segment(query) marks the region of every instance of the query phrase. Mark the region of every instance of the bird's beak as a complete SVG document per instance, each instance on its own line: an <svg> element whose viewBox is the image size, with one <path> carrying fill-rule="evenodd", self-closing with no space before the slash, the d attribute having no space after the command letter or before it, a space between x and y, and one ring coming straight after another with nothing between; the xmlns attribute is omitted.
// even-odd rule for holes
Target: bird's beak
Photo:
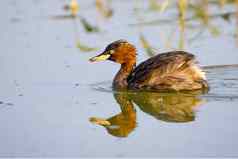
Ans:
<svg viewBox="0 0 238 159"><path fill-rule="evenodd" d="M90 62L94 62L103 61L107 60L111 55L108 53L106 52L104 52L96 56L89 59Z"/></svg>

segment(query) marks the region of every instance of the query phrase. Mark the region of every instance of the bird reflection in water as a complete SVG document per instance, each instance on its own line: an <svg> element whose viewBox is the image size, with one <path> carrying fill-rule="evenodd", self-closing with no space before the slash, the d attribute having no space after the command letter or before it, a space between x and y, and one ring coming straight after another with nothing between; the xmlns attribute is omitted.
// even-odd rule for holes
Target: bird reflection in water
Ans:
<svg viewBox="0 0 238 159"><path fill-rule="evenodd" d="M131 100L127 97L129 97L127 93L126 92L124 93L115 93L114 96L115 100L116 100L120 107L121 111L120 113L107 119L102 119L94 117L91 117L90 120L93 123L104 126L109 134L119 137L126 137L135 129L136 125L136 111Z"/></svg>
<svg viewBox="0 0 238 159"><path fill-rule="evenodd" d="M104 126L109 134L118 137L127 137L136 127L136 111L134 105L135 104L144 112L156 118L157 119L165 122L182 123L194 121L196 112L195 108L200 105L205 101L198 96L202 94L201 92L185 93L169 93L147 92L115 92L114 97L119 105L121 109L120 113L112 117L105 119L95 117L91 117L89 120L93 123L99 125Z"/></svg>

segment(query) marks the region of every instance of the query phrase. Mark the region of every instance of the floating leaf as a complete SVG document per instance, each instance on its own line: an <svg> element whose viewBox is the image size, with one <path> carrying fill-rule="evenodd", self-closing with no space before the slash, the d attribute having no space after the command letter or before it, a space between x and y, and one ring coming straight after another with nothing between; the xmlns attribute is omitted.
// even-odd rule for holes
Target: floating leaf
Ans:
<svg viewBox="0 0 238 159"><path fill-rule="evenodd" d="M170 3L170 1L168 0L164 0L161 4L156 1L158 0L150 0L149 8L152 10L159 10L161 13L165 11L166 7L167 9Z"/></svg>
<svg viewBox="0 0 238 159"><path fill-rule="evenodd" d="M230 22L231 16L231 14L230 13L226 13L220 16L224 19L222 20L224 20L228 22Z"/></svg>
<svg viewBox="0 0 238 159"><path fill-rule="evenodd" d="M169 4L170 1L168 0L166 0L163 2L162 3L160 6L160 11L161 13L165 11L166 8L168 8Z"/></svg>
<svg viewBox="0 0 238 159"><path fill-rule="evenodd" d="M95 51L98 49L96 48L87 46L83 44L79 41L78 40L76 45L78 46L76 47L80 49L80 51L87 52Z"/></svg>
<svg viewBox="0 0 238 159"><path fill-rule="evenodd" d="M79 6L77 0L71 0L70 4L64 6L65 11L66 10L69 10L72 16L75 16L73 17L77 16L77 14L79 10Z"/></svg>
<svg viewBox="0 0 238 159"><path fill-rule="evenodd" d="M214 26L209 26L209 29L211 33L213 36L217 36L220 35L220 32L218 28Z"/></svg>
<svg viewBox="0 0 238 159"><path fill-rule="evenodd" d="M222 9L227 2L227 0L219 0L219 4Z"/></svg>
<svg viewBox="0 0 238 159"><path fill-rule="evenodd" d="M111 7L109 6L108 1L104 0L96 0L96 7L100 14L104 16L106 18L108 18L112 16L113 15L113 11Z"/></svg>
<svg viewBox="0 0 238 159"><path fill-rule="evenodd" d="M52 16L51 19L56 20L69 20L67 19L71 20L75 18L74 16L70 15L55 15L57 16Z"/></svg>
<svg viewBox="0 0 238 159"><path fill-rule="evenodd" d="M149 4L149 8L152 10L159 10L160 9L160 5L158 4L157 0L151 0L148 2L150 2Z"/></svg>
<svg viewBox="0 0 238 159"><path fill-rule="evenodd" d="M92 26L85 18L81 17L80 20L86 32L99 32L99 28L95 26Z"/></svg>

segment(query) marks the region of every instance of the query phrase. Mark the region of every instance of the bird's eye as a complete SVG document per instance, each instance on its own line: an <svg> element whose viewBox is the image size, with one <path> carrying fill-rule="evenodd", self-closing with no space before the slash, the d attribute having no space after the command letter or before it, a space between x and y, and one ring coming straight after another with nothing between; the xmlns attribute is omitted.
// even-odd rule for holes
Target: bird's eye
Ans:
<svg viewBox="0 0 238 159"><path fill-rule="evenodd" d="M109 53L112 54L116 51L113 50L110 50Z"/></svg>

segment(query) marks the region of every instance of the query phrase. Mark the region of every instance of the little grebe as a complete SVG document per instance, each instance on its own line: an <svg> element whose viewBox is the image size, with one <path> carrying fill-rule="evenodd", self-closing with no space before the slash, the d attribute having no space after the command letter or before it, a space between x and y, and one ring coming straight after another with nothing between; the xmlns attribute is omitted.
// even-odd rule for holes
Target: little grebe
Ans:
<svg viewBox="0 0 238 159"><path fill-rule="evenodd" d="M90 59L91 62L107 60L113 61L122 65L119 71L116 75L113 81L113 88L117 90L125 89L140 90L177 90L175 91L184 90L190 90L207 89L208 87L207 81L205 79L205 74L196 64L195 60L195 56L189 53L182 51L175 51L164 53L159 54L148 59L140 64L136 68L136 48L125 40L118 40L108 45L104 51L104 52Z"/></svg>

